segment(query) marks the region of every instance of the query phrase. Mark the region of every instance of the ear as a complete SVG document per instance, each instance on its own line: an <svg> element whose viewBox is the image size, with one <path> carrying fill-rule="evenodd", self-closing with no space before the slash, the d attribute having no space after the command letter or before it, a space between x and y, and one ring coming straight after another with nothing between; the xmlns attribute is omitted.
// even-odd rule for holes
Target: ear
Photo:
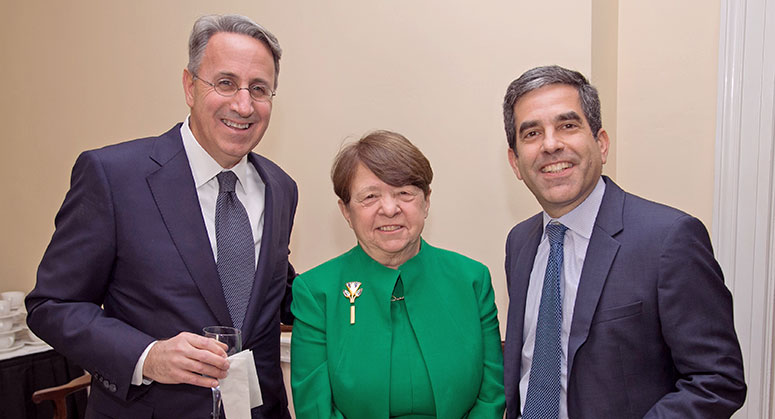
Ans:
<svg viewBox="0 0 775 419"><path fill-rule="evenodd" d="M509 148L508 151L508 157L509 163L512 168L512 169L519 180L523 180L522 176L521 176L518 164L518 158L516 153L513 149Z"/></svg>
<svg viewBox="0 0 775 419"><path fill-rule="evenodd" d="M338 205L341 212L351 229L352 229L351 217L350 210L347 204L345 204L340 198L338 201Z"/></svg>
<svg viewBox="0 0 775 419"><path fill-rule="evenodd" d="M186 99L186 102L189 107L192 108L194 104L194 86L195 80L192 74L187 70L189 69L184 69L183 72L182 81Z"/></svg>
<svg viewBox="0 0 775 419"><path fill-rule="evenodd" d="M605 164L607 160L607 156L609 149L610 143L610 139L606 131L602 127L598 133L597 140L598 146L600 150L602 163Z"/></svg>
<svg viewBox="0 0 775 419"><path fill-rule="evenodd" d="M427 194L426 194L424 198L425 202L425 206L424 210L425 218L427 218L429 212L430 204L430 198L432 190L430 188Z"/></svg>

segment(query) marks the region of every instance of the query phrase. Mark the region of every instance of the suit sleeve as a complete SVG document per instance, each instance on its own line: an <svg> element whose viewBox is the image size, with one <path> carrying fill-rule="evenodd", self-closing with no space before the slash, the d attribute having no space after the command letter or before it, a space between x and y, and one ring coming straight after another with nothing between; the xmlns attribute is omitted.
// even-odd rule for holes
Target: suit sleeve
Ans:
<svg viewBox="0 0 775 419"><path fill-rule="evenodd" d="M491 277L488 269L483 266L481 278L476 282L483 344L483 376L476 402L468 413L468 418L503 418L505 407L505 397L503 383L503 357L501 343L501 337L497 315L497 310L494 299L494 293L491 282Z"/></svg>
<svg viewBox="0 0 775 419"><path fill-rule="evenodd" d="M28 324L33 331L58 351L88 370L104 388L124 400L144 390L138 387L130 389L131 377L138 358L153 338L119 320L106 316L101 306L110 290L112 272L116 257L116 242L114 212L109 185L102 166L95 152L86 152L79 157L73 169L71 187L55 220L56 230L39 266L36 286L27 298Z"/></svg>
<svg viewBox="0 0 775 419"><path fill-rule="evenodd" d="M293 294L292 311L296 318L294 325L291 347L291 380L295 414L298 419L343 418L343 414L335 408L330 384L326 344L325 312L306 285L302 277L293 284Z"/></svg>
<svg viewBox="0 0 775 419"><path fill-rule="evenodd" d="M676 222L665 240L660 258L658 294L660 317L663 335L671 351L674 365L680 377L673 392L667 394L652 407L645 417L650 418L672 417L693 418L728 418L742 405L746 394L741 353L733 322L732 296L723 282L723 274L715 259L707 232L700 221L690 216L684 216Z"/></svg>

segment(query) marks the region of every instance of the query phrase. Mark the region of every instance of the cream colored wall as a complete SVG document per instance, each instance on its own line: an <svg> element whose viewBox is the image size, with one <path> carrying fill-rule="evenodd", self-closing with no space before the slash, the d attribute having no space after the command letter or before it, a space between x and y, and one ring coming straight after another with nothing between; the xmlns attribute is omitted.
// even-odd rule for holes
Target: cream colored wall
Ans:
<svg viewBox="0 0 775 419"><path fill-rule="evenodd" d="M603 0L543 2L505 1L472 3L462 0L366 2L338 1L221 1L216 8L206 1L162 2L145 0L130 2L73 1L64 3L8 2L0 6L5 22L0 28L2 142L7 157L0 174L5 197L0 212L2 227L0 289L30 290L34 285L35 269L53 230L53 219L67 189L70 169L79 151L164 131L187 114L180 81L186 61L186 40L193 20L200 14L230 12L246 14L274 31L285 50L271 127L256 150L279 163L297 180L301 194L292 241L292 261L301 272L350 248L355 240L338 212L328 176L331 160L343 141L356 139L367 130L388 128L403 133L423 150L435 168L431 212L424 235L430 243L459 251L489 265L503 322L507 305L503 267L505 235L511 226L539 210L535 200L508 168L500 105L507 83L532 66L554 63L581 70L601 85L604 106L613 101L617 151L607 172L621 180L628 189L690 210L710 223L712 184L717 1L692 1L688 7L662 1L639 5L627 1L612 15Z"/></svg>
<svg viewBox="0 0 775 419"><path fill-rule="evenodd" d="M614 141L610 141L608 158L603 173L616 180L618 140L617 131L618 120L617 115L618 68L619 16L618 0L592 0L592 46L591 50L592 64L592 70L589 76L591 82L597 87L601 100L601 109L603 125L609 136Z"/></svg>
<svg viewBox="0 0 775 419"><path fill-rule="evenodd" d="M720 4L718 0L690 0L684 1L656 0L647 2L623 1L619 4L618 136L617 165L617 179L621 186L651 199L678 207L700 218L710 231L713 211L715 124L717 100L718 40Z"/></svg>

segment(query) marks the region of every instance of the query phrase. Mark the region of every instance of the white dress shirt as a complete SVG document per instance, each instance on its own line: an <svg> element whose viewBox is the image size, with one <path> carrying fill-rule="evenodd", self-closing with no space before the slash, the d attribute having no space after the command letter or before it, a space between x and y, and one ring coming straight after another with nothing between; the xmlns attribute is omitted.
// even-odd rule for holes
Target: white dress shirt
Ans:
<svg viewBox="0 0 775 419"><path fill-rule="evenodd" d="M192 135L187 117L180 130L185 151L189 161L203 216L215 260L217 261L217 249L215 225L215 210L219 187L219 183L216 177L220 172L225 171L202 147ZM232 171L237 175L238 181L235 187L236 195L247 211L255 243L255 262L257 266L263 229L265 196L265 185L254 165L248 162L247 156L243 156L237 165L228 170Z"/></svg>
<svg viewBox="0 0 775 419"><path fill-rule="evenodd" d="M224 170L202 147L191 132L188 116L180 128L184 149L189 162L197 193L204 221L214 258L217 262L217 246L215 224L216 203L219 189L219 183L216 176ZM248 162L247 156L243 156L237 165L228 170L232 171L236 174L238 181L235 186L236 195L246 210L252 230L255 246L255 263L257 267L260 251L264 220L265 194L265 185L254 165ZM144 362L150 349L156 342L155 340L147 347L138 360L133 375L131 385L150 384L151 381L143 378L142 373Z"/></svg>
<svg viewBox="0 0 775 419"><path fill-rule="evenodd" d="M553 219L544 211L543 216L544 233L539 244L530 277L525 308L523 339L523 347L521 357L521 374L519 386L521 406L521 411L524 410L535 343L538 314L544 278L549 256L550 246L544 227L551 221L557 221L567 227L563 247L563 264L561 273L562 318L561 337L562 356L561 369L561 388L559 418L567 419L567 362L569 337L578 287L588 245L605 190L605 182L600 178L590 195L578 206L558 219Z"/></svg>

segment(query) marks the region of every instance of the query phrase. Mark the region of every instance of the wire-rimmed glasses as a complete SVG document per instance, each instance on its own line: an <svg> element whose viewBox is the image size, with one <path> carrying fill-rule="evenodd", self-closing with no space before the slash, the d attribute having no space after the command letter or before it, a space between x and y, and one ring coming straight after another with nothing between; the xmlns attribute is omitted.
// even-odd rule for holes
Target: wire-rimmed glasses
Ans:
<svg viewBox="0 0 775 419"><path fill-rule="evenodd" d="M231 97L235 95L241 90L246 90L254 101L261 102L271 102L273 97L276 95L276 92L266 85L261 83L253 83L246 87L239 87L233 79L226 77L219 78L213 83L199 77L198 75L194 74L193 78L202 82L210 86L220 95L226 97Z"/></svg>

